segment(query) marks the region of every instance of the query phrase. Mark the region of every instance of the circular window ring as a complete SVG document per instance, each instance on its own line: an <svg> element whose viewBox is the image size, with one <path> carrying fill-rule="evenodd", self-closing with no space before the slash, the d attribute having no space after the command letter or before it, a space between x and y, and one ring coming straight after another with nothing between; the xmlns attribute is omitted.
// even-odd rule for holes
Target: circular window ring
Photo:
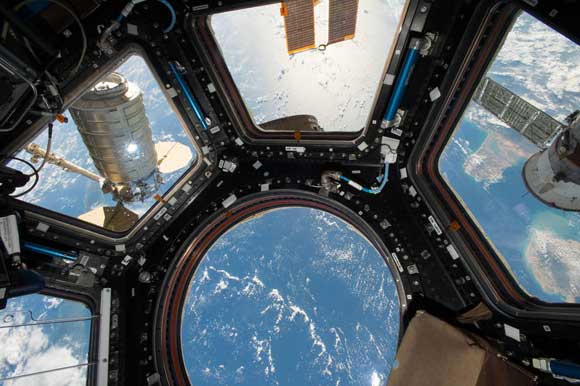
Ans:
<svg viewBox="0 0 580 386"><path fill-rule="evenodd" d="M392 274L397 290L399 304L402 309L406 309L406 297L400 276L389 252L379 236L369 224L349 208L332 199L309 192L297 190L275 190L267 192L256 193L236 200L230 207L221 209L202 222L183 243L182 247L178 250L161 287L156 306L153 344L155 353L155 363L163 384L179 386L189 386L190 382L184 364L181 346L181 316L184 303L196 269L208 250L222 235L236 225L260 213L283 207L302 207L322 210L338 217L361 233L380 253ZM400 318L404 315L401 311Z"/></svg>

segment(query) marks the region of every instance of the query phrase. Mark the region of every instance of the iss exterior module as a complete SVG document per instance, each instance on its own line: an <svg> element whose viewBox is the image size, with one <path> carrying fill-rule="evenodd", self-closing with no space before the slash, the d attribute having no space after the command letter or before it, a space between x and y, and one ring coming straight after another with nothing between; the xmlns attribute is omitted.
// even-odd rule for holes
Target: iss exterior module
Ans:
<svg viewBox="0 0 580 386"><path fill-rule="evenodd" d="M580 115L577 111L568 118L569 127L556 137L549 148L535 154L526 162L523 172L524 180L528 188L538 199L547 204L564 210L575 211L580 211Z"/></svg>
<svg viewBox="0 0 580 386"><path fill-rule="evenodd" d="M119 200L130 201L147 197L158 188L160 180L157 168L157 156L149 122L146 113L141 90L118 73L111 73L81 97L70 109L71 114L99 173Z"/></svg>

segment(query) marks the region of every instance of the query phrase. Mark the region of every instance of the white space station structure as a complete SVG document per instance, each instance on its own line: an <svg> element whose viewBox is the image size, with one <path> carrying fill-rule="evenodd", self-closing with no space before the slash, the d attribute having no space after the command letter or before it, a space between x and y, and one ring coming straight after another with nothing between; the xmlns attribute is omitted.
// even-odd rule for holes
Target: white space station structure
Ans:
<svg viewBox="0 0 580 386"><path fill-rule="evenodd" d="M549 148L535 154L526 162L523 172L525 182L529 190L539 199L549 205L565 210L580 211L580 115L578 111L567 119L568 127L559 134L552 142Z"/></svg>
<svg viewBox="0 0 580 386"><path fill-rule="evenodd" d="M123 207L122 202L143 201L156 193L163 181L162 173L170 173L189 165L192 158L192 151L186 146L177 142L164 142L154 143L151 129L143 100L143 93L136 84L127 81L121 74L113 72L102 79L71 106L69 110L98 173L93 173L68 161L63 157L45 150L33 143L29 144L26 149L35 159L47 158L47 162L54 164L68 171L80 174L101 184L102 191L111 194L118 203L117 207L105 207L99 208L79 217L92 223L110 222L113 217L132 217L127 221L134 221L133 217L137 216Z"/></svg>
<svg viewBox="0 0 580 386"><path fill-rule="evenodd" d="M524 136L540 149L526 161L522 173L523 178L527 188L534 196L547 205L569 211L580 211L580 111L578 110L568 116L565 123L560 122L489 78L484 78L478 87L474 95L474 101L486 109L510 127Z"/></svg>

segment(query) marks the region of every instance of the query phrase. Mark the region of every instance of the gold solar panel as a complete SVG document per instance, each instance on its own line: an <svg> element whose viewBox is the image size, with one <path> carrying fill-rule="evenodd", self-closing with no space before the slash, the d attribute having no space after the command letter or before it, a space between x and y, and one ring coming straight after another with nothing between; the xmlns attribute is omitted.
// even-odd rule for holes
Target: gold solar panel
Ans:
<svg viewBox="0 0 580 386"><path fill-rule="evenodd" d="M356 28L356 24L358 9L358 0L330 0L329 7L329 35L328 44L330 44L354 38Z"/></svg>
<svg viewBox="0 0 580 386"><path fill-rule="evenodd" d="M282 2L281 13L284 18L288 53L292 54L310 49L315 48L314 12L314 5L313 0L286 0Z"/></svg>

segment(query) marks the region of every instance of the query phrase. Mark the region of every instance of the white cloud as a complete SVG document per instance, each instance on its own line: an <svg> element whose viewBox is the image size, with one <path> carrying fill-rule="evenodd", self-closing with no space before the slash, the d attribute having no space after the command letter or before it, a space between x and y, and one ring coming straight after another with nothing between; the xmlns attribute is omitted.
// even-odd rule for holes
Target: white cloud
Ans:
<svg viewBox="0 0 580 386"><path fill-rule="evenodd" d="M79 342L72 342L69 336L60 337L50 333L50 325L34 325L30 326L0 328L0 339L2 343L0 351L0 377L5 378L73 365L81 363L81 356L85 354L80 349ZM23 386L27 385L60 386L76 386L86 384L86 368L82 367L40 375L18 378L4 382L2 386ZM21 324L29 322L28 314L21 303L14 305L7 313L11 312L14 317L14 324ZM52 301L50 297L42 297L42 304L44 309L57 307L61 302ZM78 327L78 324L72 324L70 328Z"/></svg>
<svg viewBox="0 0 580 386"><path fill-rule="evenodd" d="M44 350L35 353L27 357L26 360L19 364L15 372L19 374L24 374L47 370L78 364L79 362L70 347L58 346L52 346ZM86 368L84 367L70 369L27 377L19 378L5 383L5 386L30 386L34 385L53 386L77 386L86 384Z"/></svg>
<svg viewBox="0 0 580 386"><path fill-rule="evenodd" d="M530 231L530 240L525 254L527 263L536 279L545 292L562 296L563 300L573 303L580 299L580 262L578 259L578 252L580 249L580 241L571 239L565 239L550 231L532 228Z"/></svg>
<svg viewBox="0 0 580 386"><path fill-rule="evenodd" d="M580 100L580 94L577 87L580 82L580 68L577 64L580 60L580 50L574 43L545 25L526 14L522 14L518 19L497 57L489 73L493 78L520 95L536 106L546 111L561 120L567 115L579 107Z"/></svg>

